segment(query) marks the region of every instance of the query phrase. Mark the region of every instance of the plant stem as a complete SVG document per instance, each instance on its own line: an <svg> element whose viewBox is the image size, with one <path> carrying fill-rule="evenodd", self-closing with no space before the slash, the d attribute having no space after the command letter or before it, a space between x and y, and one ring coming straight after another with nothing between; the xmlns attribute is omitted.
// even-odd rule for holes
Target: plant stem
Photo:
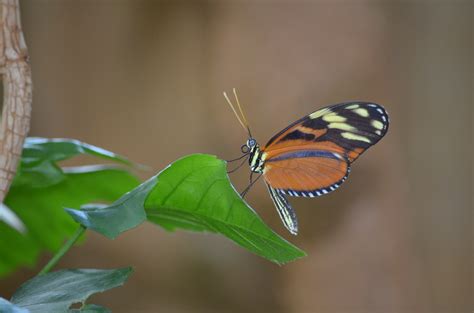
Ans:
<svg viewBox="0 0 474 313"><path fill-rule="evenodd" d="M81 225L80 226L73 235L61 248L53 257L42 269L39 273L38 275L45 274L49 272L58 262L74 244L81 236L86 230L85 226Z"/></svg>

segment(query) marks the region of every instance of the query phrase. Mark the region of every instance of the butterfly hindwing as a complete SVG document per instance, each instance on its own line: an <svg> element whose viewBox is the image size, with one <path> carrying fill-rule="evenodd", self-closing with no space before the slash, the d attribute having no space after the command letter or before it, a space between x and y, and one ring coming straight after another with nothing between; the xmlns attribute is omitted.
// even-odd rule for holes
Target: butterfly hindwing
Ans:
<svg viewBox="0 0 474 313"><path fill-rule="evenodd" d="M265 180L273 187L281 191L285 194L298 197L313 197L322 195L334 190L346 179L349 171L349 162L339 154L331 152L314 150L301 151L285 153L273 158L266 160L265 164L264 173Z"/></svg>

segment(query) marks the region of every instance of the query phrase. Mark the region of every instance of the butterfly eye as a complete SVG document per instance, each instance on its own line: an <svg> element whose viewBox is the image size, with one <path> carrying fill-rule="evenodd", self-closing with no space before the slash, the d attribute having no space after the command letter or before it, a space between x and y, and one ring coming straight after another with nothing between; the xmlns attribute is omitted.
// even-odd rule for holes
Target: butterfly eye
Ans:
<svg viewBox="0 0 474 313"><path fill-rule="evenodd" d="M251 148L255 146L256 144L256 140L252 138L248 139L248 140L246 144L248 148Z"/></svg>
<svg viewBox="0 0 474 313"><path fill-rule="evenodd" d="M248 153L250 149L249 148L249 147L245 144L241 146L241 152L245 154L246 154Z"/></svg>

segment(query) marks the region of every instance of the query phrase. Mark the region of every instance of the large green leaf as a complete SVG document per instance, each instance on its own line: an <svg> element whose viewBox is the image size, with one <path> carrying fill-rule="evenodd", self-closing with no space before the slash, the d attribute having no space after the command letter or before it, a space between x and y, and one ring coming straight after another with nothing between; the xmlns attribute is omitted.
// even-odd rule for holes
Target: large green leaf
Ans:
<svg viewBox="0 0 474 313"><path fill-rule="evenodd" d="M22 308L27 309L32 313L56 313L79 312L106 312L104 308L96 306L86 306L81 309L69 310L71 305L77 303L84 303L90 295L120 286L127 280L132 271L131 267L113 270L77 269L63 270L37 276L23 284L15 293L10 302Z"/></svg>
<svg viewBox="0 0 474 313"><path fill-rule="evenodd" d="M145 206L149 220L170 230L180 228L197 231L207 231L222 234L248 250L279 264L288 262L306 255L306 254L272 231L234 189L229 180L226 170L226 162L210 155L196 154L181 159L173 163L158 176L158 182L147 198Z"/></svg>
<svg viewBox="0 0 474 313"><path fill-rule="evenodd" d="M183 229L194 231L204 231L222 234L248 250L279 264L291 261L306 254L272 231L239 195L232 186L226 172L226 163L212 155L196 154L178 160L154 177L129 193L116 203L106 208L95 208L91 211L68 211L79 222L109 237L114 237L119 233L127 229L119 220L125 216L140 216L145 208L148 220L168 230ZM109 216L113 222L106 223Z"/></svg>

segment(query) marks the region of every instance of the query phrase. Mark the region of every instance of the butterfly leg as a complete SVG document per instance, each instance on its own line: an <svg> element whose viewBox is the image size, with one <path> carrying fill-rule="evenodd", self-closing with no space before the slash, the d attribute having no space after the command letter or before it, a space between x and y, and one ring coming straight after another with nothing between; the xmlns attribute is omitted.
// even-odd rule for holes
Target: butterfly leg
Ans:
<svg viewBox="0 0 474 313"><path fill-rule="evenodd" d="M253 178L253 172L251 172L249 180L249 185L243 190L241 194L240 194L243 199L253 185L255 184L262 175L263 174L259 174L259 175L254 181Z"/></svg>
<svg viewBox="0 0 474 313"><path fill-rule="evenodd" d="M238 170L239 169L246 163L247 159L246 157L237 167L229 171L227 171L227 174L230 174Z"/></svg>
<svg viewBox="0 0 474 313"><path fill-rule="evenodd" d="M229 160L227 160L225 161L229 163L240 160L243 158L248 157L249 153L247 153L249 152L245 153L241 156L237 158Z"/></svg>

